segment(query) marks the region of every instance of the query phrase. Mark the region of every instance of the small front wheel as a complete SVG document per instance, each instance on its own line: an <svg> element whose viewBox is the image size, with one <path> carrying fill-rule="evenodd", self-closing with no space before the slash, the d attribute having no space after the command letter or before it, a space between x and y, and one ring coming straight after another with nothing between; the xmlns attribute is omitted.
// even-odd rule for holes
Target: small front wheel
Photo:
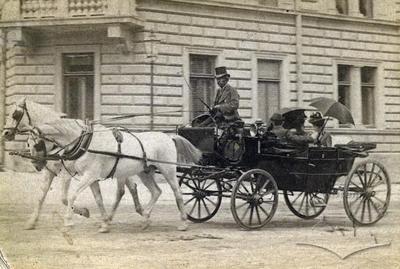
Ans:
<svg viewBox="0 0 400 269"><path fill-rule="evenodd" d="M188 219L193 222L198 223L204 222L212 218L217 212L221 204L222 196L222 190L221 183L216 179L203 179L194 175L190 173L185 173L180 177L179 184L181 188Z"/></svg>
<svg viewBox="0 0 400 269"><path fill-rule="evenodd" d="M261 169L252 169L240 176L232 191L231 202L231 211L236 222L238 224L245 229L256 229L265 226L272 218L278 206L278 189L275 181L271 174Z"/></svg>
<svg viewBox="0 0 400 269"><path fill-rule="evenodd" d="M283 195L284 193L284 198L287 205L291 212L297 216L304 219L311 219L315 218L321 214L325 210L329 198L329 194L325 193L310 192L294 191L290 191L284 190Z"/></svg>

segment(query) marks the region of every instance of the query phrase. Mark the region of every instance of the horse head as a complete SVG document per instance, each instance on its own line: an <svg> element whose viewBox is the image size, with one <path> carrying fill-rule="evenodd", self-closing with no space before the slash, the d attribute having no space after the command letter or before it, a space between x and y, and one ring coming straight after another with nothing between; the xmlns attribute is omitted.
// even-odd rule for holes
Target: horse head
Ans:
<svg viewBox="0 0 400 269"><path fill-rule="evenodd" d="M15 139L15 134L22 133L33 128L30 115L27 108L26 103L26 97L25 97L14 104L14 109L9 113L9 117L7 118L5 126L2 135L6 140L10 141Z"/></svg>

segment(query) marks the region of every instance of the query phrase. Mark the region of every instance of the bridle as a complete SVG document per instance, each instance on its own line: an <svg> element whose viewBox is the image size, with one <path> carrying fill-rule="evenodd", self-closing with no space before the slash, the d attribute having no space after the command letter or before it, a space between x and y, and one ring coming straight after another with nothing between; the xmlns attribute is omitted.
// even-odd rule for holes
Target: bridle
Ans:
<svg viewBox="0 0 400 269"><path fill-rule="evenodd" d="M26 114L27 118L28 118L29 126L32 126L32 121L26 105L26 103L22 104L24 105L17 105L17 108L21 108L22 110L17 109L13 112L12 117L17 123L16 124L14 127L6 127L2 128L5 130L9 130L14 133L17 134L24 133L29 130L25 130L23 131L18 129L18 127L20 124L25 114ZM33 129L33 128L34 127L30 128Z"/></svg>

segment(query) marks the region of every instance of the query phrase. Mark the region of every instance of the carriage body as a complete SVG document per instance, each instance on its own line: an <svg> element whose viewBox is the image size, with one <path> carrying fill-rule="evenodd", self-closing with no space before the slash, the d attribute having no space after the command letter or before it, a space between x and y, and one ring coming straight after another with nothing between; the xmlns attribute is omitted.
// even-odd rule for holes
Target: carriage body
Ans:
<svg viewBox="0 0 400 269"><path fill-rule="evenodd" d="M375 144L367 143L356 143L331 147L312 146L303 148L294 148L284 143L269 133L250 135L250 131L246 127L239 137L231 137L228 150L221 145L220 141L223 136L216 127L184 127L178 129L178 134L185 137L202 151L204 157L201 165L212 169L202 168L195 171L184 169L180 185L185 184L186 180L199 182L189 188L196 189L206 185L215 184L215 188L211 193L206 190L192 191L193 196L198 203L189 209L189 220L200 222L210 219L216 212L220 206L222 197L231 198L231 211L237 223L244 228L249 229L261 227L271 219L277 207L278 197L278 192L284 195L285 201L291 211L296 215L305 219L313 219L322 213L326 206L330 195L344 191L344 204L346 212L353 223L361 225L372 224L382 218L388 206L390 195L390 182L385 169L379 162L366 160L360 164L355 165L355 158L368 156L367 150L375 148ZM276 205L271 207L265 219L260 219L261 209L257 212L257 208L263 203L263 195L258 194L261 184L263 189L275 189L274 194L268 198ZM375 192L368 184L376 185L376 181L385 185L383 201L380 206L366 200L374 198ZM215 211L206 209L206 217L200 217L200 199L208 199L212 196L217 196ZM247 212L239 212L238 200L248 202L250 210L257 218L244 221L242 216L246 216ZM357 212L351 206L356 202L361 203L362 208L366 210L370 217L356 216ZM342 176L347 177L344 186L336 186L337 179ZM245 191L253 192L246 197L242 197ZM375 216L371 212L371 208L377 208ZM264 186L266 182L272 182L269 187ZM308 204L305 209L301 209L304 204ZM262 176L264 185L259 182ZM300 200L300 209L298 204Z"/></svg>

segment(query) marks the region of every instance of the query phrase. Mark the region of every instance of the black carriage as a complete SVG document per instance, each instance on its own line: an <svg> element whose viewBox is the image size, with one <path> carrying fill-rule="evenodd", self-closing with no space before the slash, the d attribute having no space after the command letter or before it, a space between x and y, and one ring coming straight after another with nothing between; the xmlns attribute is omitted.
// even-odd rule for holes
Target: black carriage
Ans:
<svg viewBox="0 0 400 269"><path fill-rule="evenodd" d="M354 225L369 225L377 222L385 215L390 199L390 181L386 170L379 162L369 159L355 163L356 157L364 158L368 156L368 151L376 147L372 143L353 143L331 147L310 146L305 148L294 148L280 141L275 136L256 125L246 127L233 125L222 132L217 127L183 127L178 129L178 134L185 137L201 150L204 157L200 165L188 168L179 167L180 182L189 219L194 222L203 222L212 218L217 212L221 204L222 198L230 198L231 211L236 222L245 229L261 228L271 220L277 208L279 193L283 194L285 202L290 210L300 218L311 219L320 215L326 208L330 195L343 191L343 202L346 213ZM347 177L344 184L335 184L341 176Z"/></svg>

